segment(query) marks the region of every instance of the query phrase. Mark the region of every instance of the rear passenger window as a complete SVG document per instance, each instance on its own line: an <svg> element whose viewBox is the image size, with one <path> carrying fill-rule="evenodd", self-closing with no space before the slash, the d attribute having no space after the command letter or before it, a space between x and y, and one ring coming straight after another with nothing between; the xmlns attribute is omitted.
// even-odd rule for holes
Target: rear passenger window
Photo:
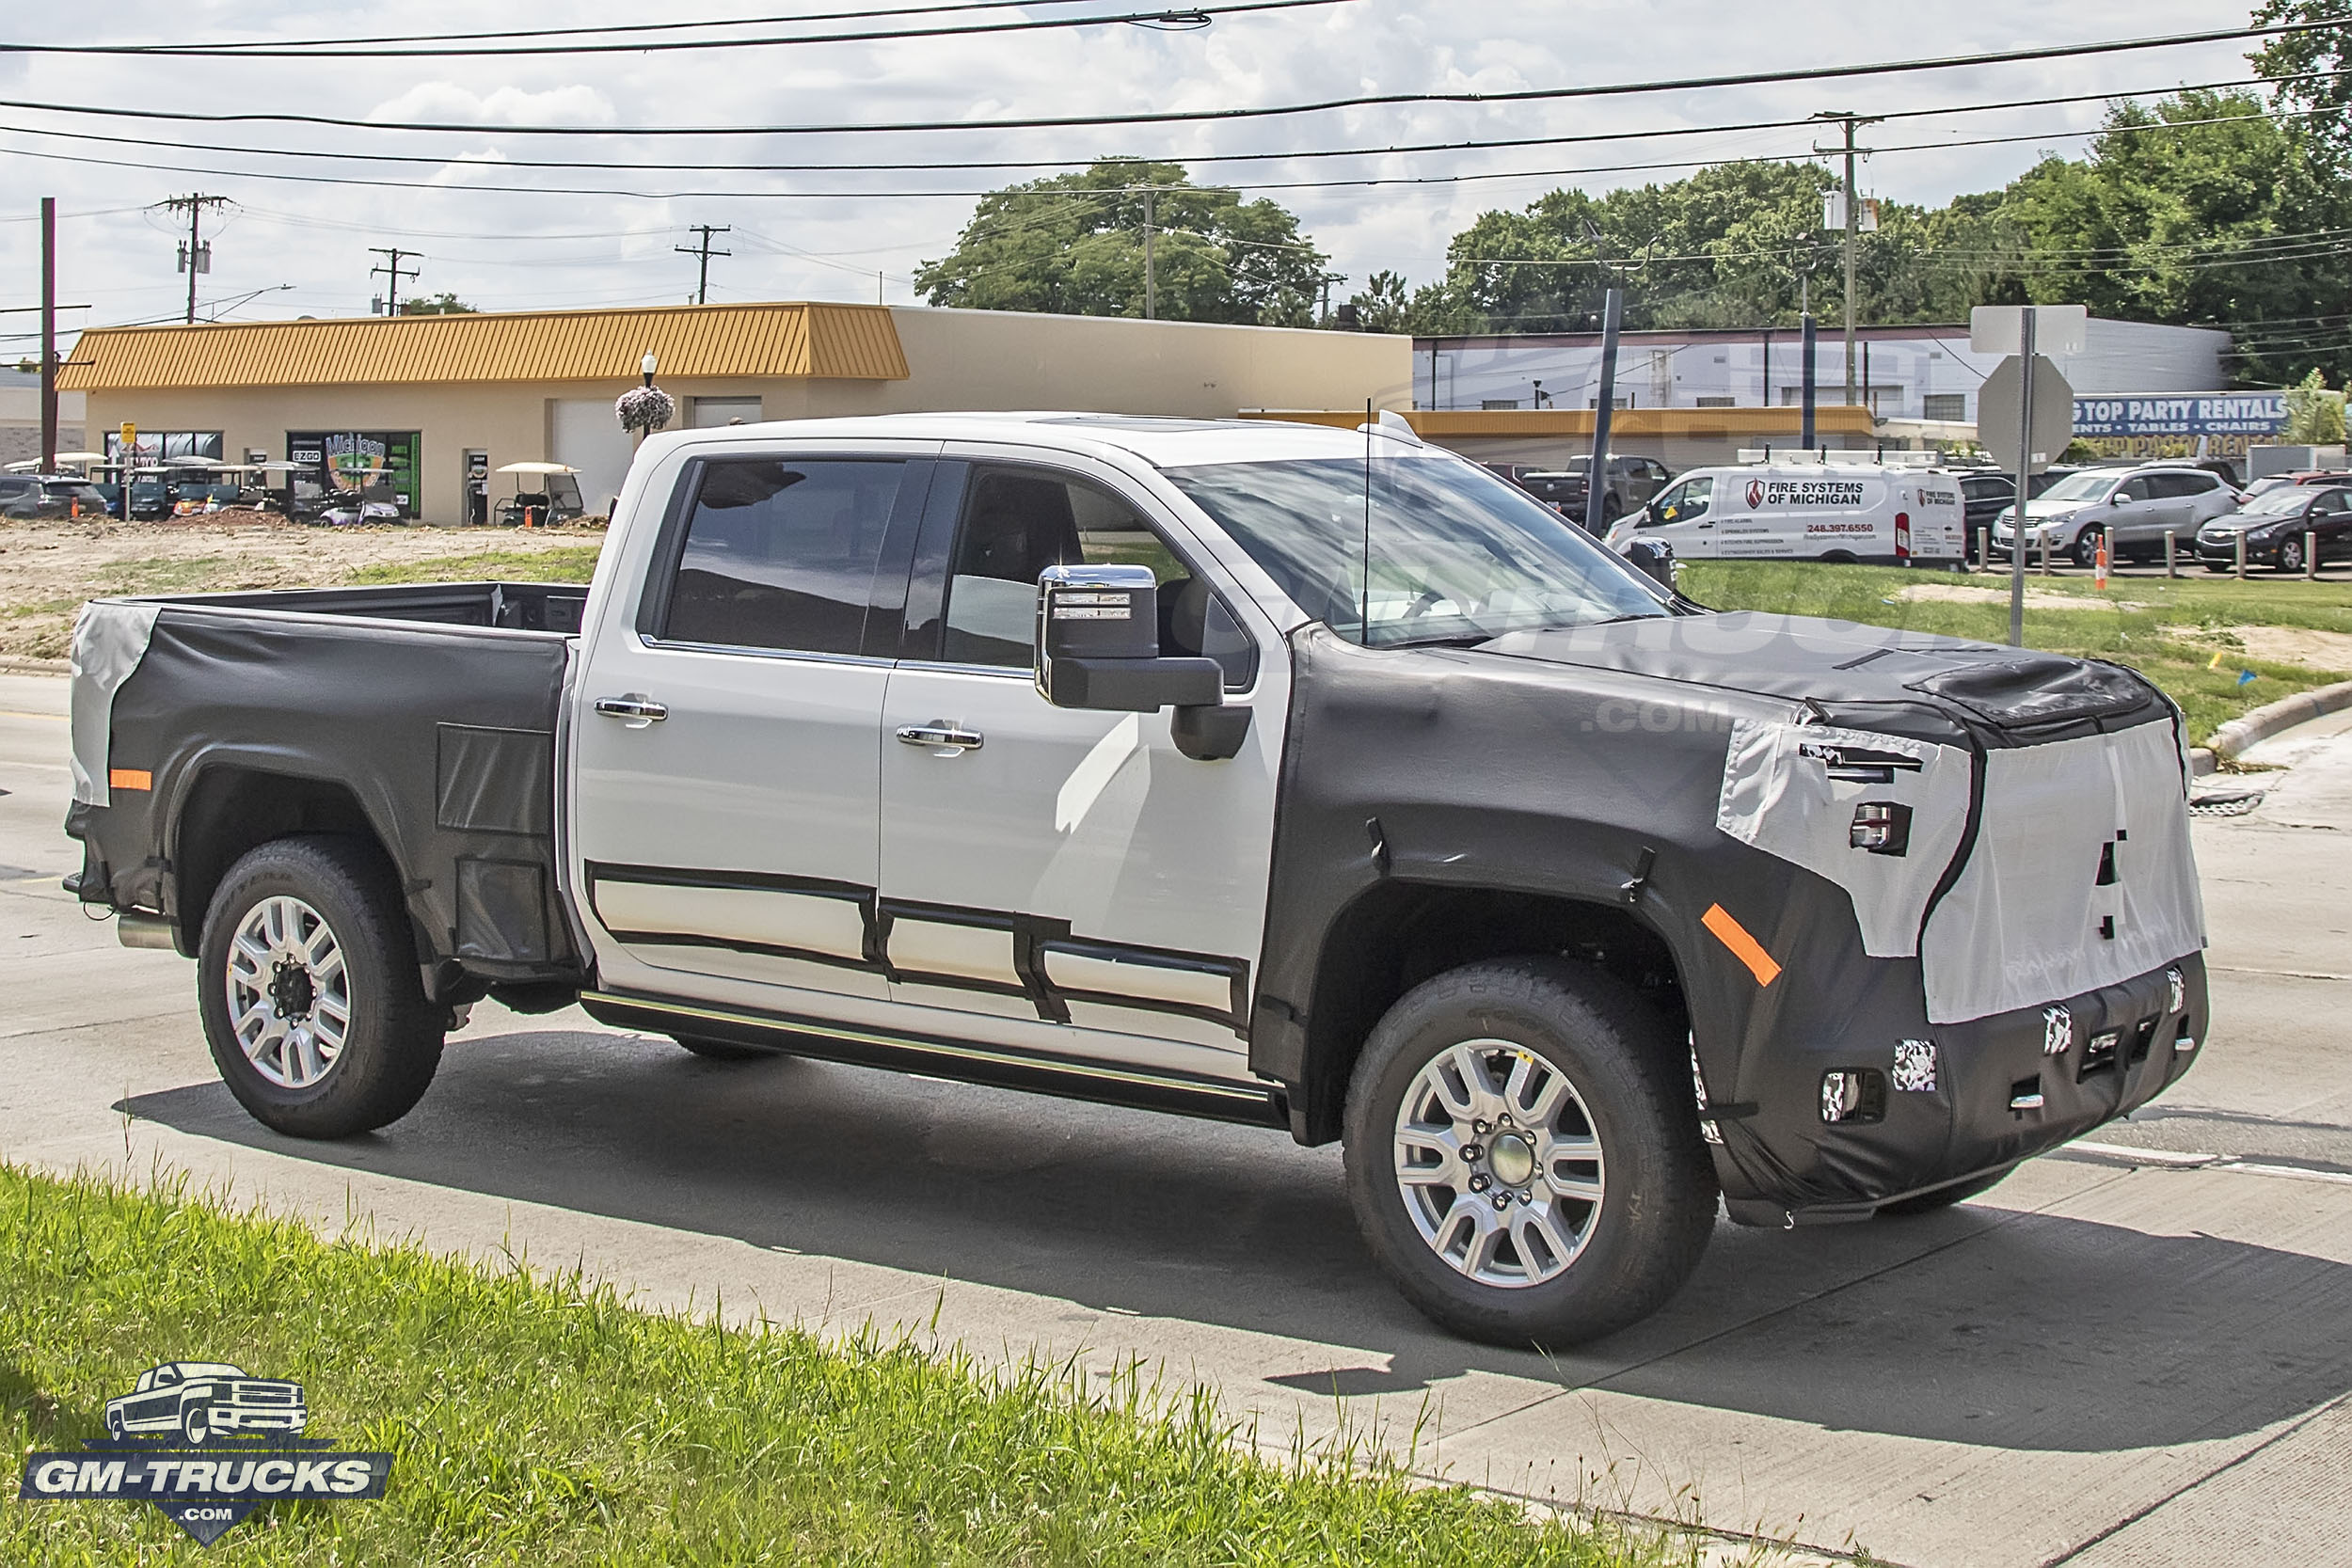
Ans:
<svg viewBox="0 0 2352 1568"><path fill-rule="evenodd" d="M973 480L948 568L941 656L946 662L1027 669L1032 665L1038 576L1057 564L1128 564L1149 566L1159 587L1159 642L1163 656L1209 657L1224 667L1228 689L1246 688L1255 676L1256 648L1228 609L1125 501L1089 483L1040 470L981 469Z"/></svg>
<svg viewBox="0 0 2352 1568"><path fill-rule="evenodd" d="M902 461L837 459L805 461L729 458L706 463L688 523L661 633L669 641L773 650L858 655L882 540L906 467Z"/></svg>

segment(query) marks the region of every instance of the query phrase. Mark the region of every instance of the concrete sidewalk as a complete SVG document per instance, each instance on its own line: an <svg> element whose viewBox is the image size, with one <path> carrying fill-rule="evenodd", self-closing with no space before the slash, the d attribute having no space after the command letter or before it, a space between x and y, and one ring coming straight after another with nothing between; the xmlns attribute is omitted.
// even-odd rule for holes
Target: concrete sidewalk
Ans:
<svg viewBox="0 0 2352 1568"><path fill-rule="evenodd" d="M872 1321L962 1340L986 1354L1074 1354L1092 1369L1138 1356L1175 1382L1209 1381L1271 1441L1351 1426L1437 1473L1527 1495L1928 1566L2352 1561L2344 1444L2352 1432L2352 1078L2344 953L2352 833L2251 817L2199 823L2215 940L2216 1039L2174 1097L2077 1150L2030 1164L1980 1201L1921 1219L1777 1234L1724 1227L1693 1284L1660 1317L1583 1354L1557 1358L1463 1344L1419 1320L1375 1271L1354 1234L1334 1149L1302 1150L1275 1134L787 1059L722 1065L564 1013L529 1021L480 1006L419 1111L378 1135L330 1146L279 1140L245 1117L215 1078L194 1015L191 965L168 955L122 950L65 896L63 723L62 681L0 675L0 1155L33 1166L108 1168L136 1181L169 1169L341 1230L350 1220L453 1252L587 1266L653 1304L843 1328Z"/></svg>

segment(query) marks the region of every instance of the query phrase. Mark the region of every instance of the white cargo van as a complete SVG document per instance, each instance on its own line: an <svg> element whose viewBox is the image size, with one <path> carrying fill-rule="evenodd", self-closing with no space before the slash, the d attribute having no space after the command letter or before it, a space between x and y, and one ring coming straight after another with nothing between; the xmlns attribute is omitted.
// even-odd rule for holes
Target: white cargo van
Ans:
<svg viewBox="0 0 2352 1568"><path fill-rule="evenodd" d="M1958 566L1964 557L1964 504L1957 478L1939 470L1872 464L1847 466L1811 462L1692 469L1651 500L1613 526L1606 538L1621 553L1636 536L1669 542L1680 559L1734 558L1804 559L1841 562Z"/></svg>

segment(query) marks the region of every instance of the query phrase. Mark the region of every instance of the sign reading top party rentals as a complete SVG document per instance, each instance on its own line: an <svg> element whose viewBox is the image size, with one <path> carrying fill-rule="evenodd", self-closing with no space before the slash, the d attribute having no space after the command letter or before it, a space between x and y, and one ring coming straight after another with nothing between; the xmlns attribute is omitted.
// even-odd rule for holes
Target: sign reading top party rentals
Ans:
<svg viewBox="0 0 2352 1568"><path fill-rule="evenodd" d="M2269 436L2277 435L2287 418L2286 395L2278 391L2131 397L2077 397L2074 401L2074 434L2079 437L2187 436Z"/></svg>

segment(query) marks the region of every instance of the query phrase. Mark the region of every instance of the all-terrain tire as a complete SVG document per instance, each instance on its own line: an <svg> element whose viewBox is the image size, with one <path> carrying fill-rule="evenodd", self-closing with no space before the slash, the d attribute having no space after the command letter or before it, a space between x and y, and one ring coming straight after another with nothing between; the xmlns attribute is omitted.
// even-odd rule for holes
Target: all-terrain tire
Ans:
<svg viewBox="0 0 2352 1568"><path fill-rule="evenodd" d="M262 1124L289 1136L326 1139L352 1136L393 1122L415 1106L438 1068L449 1009L429 1003L423 993L412 933L390 866L365 842L345 836L308 835L277 839L249 851L223 877L205 918L198 963L200 1015L216 1067L234 1098ZM289 895L312 908L331 930L348 977L349 1021L342 1046L322 1077L299 1088L274 1082L248 1059L230 1019L228 984L231 944L249 914L266 899Z"/></svg>
<svg viewBox="0 0 2352 1568"><path fill-rule="evenodd" d="M1910 1217L1939 1212L1989 1191L2016 1169L2013 1164L1993 1172L1976 1176L1881 1206L1873 1217Z"/></svg>
<svg viewBox="0 0 2352 1568"><path fill-rule="evenodd" d="M1628 988L1592 969L1556 958L1533 957L1476 962L1432 978L1399 1000L1375 1026L1353 1071L1344 1116L1344 1164L1350 1197L1367 1244L1406 1296L1432 1321L1467 1337L1500 1345L1565 1347L1610 1334L1656 1311L1688 1279L1707 1246L1716 1218L1718 1189L1699 1131L1686 1055L1654 1011ZM1399 1180L1399 1115L1427 1068L1471 1041L1503 1041L1501 1061L1527 1053L1530 1084L1540 1067L1565 1078L1600 1148L1601 1198L1587 1215L1581 1243L1558 1272L1530 1284L1486 1284L1442 1257L1418 1226Z"/></svg>

